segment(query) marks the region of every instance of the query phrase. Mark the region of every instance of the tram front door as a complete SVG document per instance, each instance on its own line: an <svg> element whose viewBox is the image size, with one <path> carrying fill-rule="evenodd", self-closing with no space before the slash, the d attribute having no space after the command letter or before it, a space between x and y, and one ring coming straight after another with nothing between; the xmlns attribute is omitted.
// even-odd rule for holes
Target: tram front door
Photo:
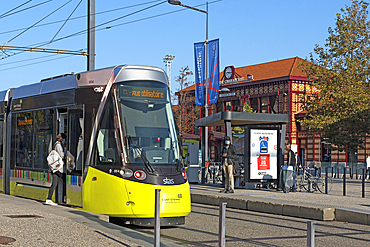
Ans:
<svg viewBox="0 0 370 247"><path fill-rule="evenodd" d="M70 108L65 112L59 112L59 133L64 132L67 136L67 144L65 150L65 166L63 180L63 184L60 185L58 191L58 201L62 201L67 204L82 207L82 182L83 160L83 112L82 107L76 106Z"/></svg>

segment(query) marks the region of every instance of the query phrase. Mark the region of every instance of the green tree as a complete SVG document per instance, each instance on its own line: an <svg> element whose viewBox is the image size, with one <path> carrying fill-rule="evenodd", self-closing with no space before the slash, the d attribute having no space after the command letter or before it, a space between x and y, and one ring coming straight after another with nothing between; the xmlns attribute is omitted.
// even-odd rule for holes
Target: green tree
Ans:
<svg viewBox="0 0 370 247"><path fill-rule="evenodd" d="M233 135L245 134L244 133L244 126L243 128L238 126L235 127L234 126L232 131ZM246 102L243 107L243 112L249 112L254 113L255 111L251 108L247 102Z"/></svg>
<svg viewBox="0 0 370 247"><path fill-rule="evenodd" d="M307 111L307 117L301 122L313 132L320 135L323 138L328 138L329 142L333 143L334 148L345 152L354 154L358 147L363 147L364 140L363 138L370 130L370 116L369 112L370 102L369 82L370 70L370 24L368 20L368 2L353 0L351 5L341 9L341 13L338 13L336 17L336 25L334 29L330 28L328 30L329 36L326 41L324 48L316 45L314 51L314 55L310 54L310 62L303 63L302 67L309 77L311 89L316 89L317 91L305 97L304 107Z"/></svg>

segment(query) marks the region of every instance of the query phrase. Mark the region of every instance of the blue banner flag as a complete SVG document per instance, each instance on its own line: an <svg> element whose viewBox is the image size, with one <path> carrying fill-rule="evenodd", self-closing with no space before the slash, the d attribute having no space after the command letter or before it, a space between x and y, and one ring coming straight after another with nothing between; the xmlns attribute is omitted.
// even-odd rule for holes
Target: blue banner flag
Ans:
<svg viewBox="0 0 370 247"><path fill-rule="evenodd" d="M205 71L205 46L204 42L194 43L195 66L195 104L200 106L205 104L204 84L205 76L204 77Z"/></svg>
<svg viewBox="0 0 370 247"><path fill-rule="evenodd" d="M219 39L214 39L216 40L209 41L208 49L209 59L209 70L208 98L208 105L214 104L217 102L219 89L219 62L220 64L219 57Z"/></svg>

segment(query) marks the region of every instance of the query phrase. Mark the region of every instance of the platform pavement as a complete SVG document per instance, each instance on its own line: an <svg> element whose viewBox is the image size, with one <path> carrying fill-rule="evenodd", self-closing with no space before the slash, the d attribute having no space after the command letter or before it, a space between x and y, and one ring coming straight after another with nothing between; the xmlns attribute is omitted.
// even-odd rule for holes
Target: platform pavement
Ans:
<svg viewBox="0 0 370 247"><path fill-rule="evenodd" d="M6 195L0 193L0 244L7 244L13 246L105 246L154 246L154 236L142 233L126 228L121 227L108 222L109 218L106 216L92 213L64 206L54 206L44 205L44 202ZM161 246L180 246L164 239L161 239ZM25 215L33 217L24 218ZM14 218L8 217L13 215Z"/></svg>
<svg viewBox="0 0 370 247"><path fill-rule="evenodd" d="M236 208L246 210L290 216L305 218L315 220L333 220L370 225L370 182L365 182L365 198L362 198L362 188L361 180L347 180L346 187L346 196L343 196L343 185L340 179L334 179L333 187L329 194L323 194L317 191L313 193L297 192L284 193L275 189L258 189L254 188L250 189L237 188L233 194L227 193L220 193L221 188L221 184L190 184L192 202L213 205L218 205L222 202L227 202L227 207Z"/></svg>
<svg viewBox="0 0 370 247"><path fill-rule="evenodd" d="M92 213L64 206L49 206L39 201L0 194L0 245L2 241L14 239L9 245L16 246L133 246L153 246L154 242L153 236L109 223L107 216ZM335 180L332 191L327 195L319 192L309 193L297 192L283 193L282 191L262 189L236 189L234 194L220 193L221 186L210 184L191 184L191 195L193 203L217 205L221 202L227 202L227 207L305 218L315 220L333 220L370 225L370 182L366 182L366 193L369 197L361 198L361 181L347 181L347 196L342 195L342 185L339 180ZM178 245L161 238L161 246L180 246ZM22 216L24 215L39 216L35 218L11 218L7 216Z"/></svg>

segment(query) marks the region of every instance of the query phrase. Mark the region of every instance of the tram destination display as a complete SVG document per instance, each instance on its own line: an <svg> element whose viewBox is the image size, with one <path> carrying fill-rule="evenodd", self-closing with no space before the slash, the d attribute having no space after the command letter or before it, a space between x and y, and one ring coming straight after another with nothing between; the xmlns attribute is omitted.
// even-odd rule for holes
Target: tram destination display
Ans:
<svg viewBox="0 0 370 247"><path fill-rule="evenodd" d="M277 169L278 161L278 129L250 129L250 180L256 180L277 179L278 167Z"/></svg>
<svg viewBox="0 0 370 247"><path fill-rule="evenodd" d="M132 87L126 86L121 88L120 93L121 98L126 98L137 99L148 100L165 101L166 99L166 92L164 88L152 88Z"/></svg>

